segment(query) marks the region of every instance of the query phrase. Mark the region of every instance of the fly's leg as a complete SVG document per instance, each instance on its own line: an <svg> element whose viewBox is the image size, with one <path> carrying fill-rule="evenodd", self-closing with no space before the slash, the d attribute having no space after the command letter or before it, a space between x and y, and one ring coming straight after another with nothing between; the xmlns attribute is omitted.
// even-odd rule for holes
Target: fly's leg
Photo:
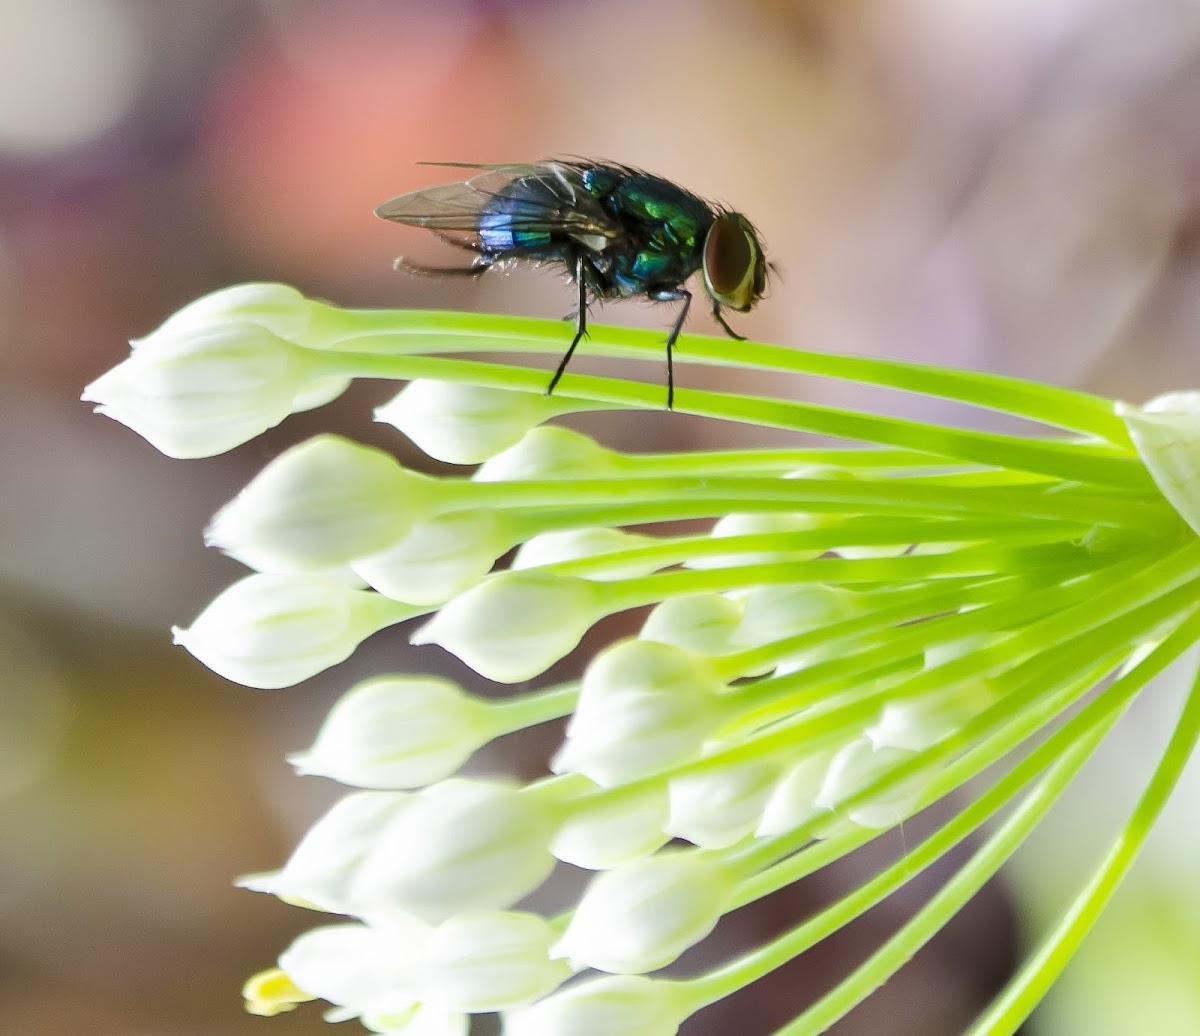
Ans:
<svg viewBox="0 0 1200 1036"><path fill-rule="evenodd" d="M740 341L745 341L746 337L734 331L728 324L724 318L719 304L714 301L712 309L713 316L729 336L734 339Z"/></svg>
<svg viewBox="0 0 1200 1036"><path fill-rule="evenodd" d="M673 348L686 319L692 299L692 293L682 288L662 289L650 293L650 297L656 301L682 301L683 305L673 326L666 339L667 377L667 409L672 411L674 394L673 357Z"/></svg>
<svg viewBox="0 0 1200 1036"><path fill-rule="evenodd" d="M584 260L583 256L577 256L575 266L575 278L578 290L578 306L575 316L575 334L567 350L559 364L546 390L546 395L551 395L565 371L575 349L587 332L587 308L586 285L584 277Z"/></svg>
<svg viewBox="0 0 1200 1036"><path fill-rule="evenodd" d="M480 276L489 269L492 261L486 257L480 256L468 267L431 267L418 264L411 261L404 257L395 258L393 265L396 270L415 275L432 277L436 276L474 278Z"/></svg>

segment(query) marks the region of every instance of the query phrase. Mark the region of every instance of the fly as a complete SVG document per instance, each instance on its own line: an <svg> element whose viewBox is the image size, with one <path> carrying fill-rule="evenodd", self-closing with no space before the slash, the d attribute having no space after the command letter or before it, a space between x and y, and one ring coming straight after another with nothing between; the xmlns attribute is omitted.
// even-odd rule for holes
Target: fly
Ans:
<svg viewBox="0 0 1200 1036"><path fill-rule="evenodd" d="M668 410L674 403L673 347L683 327L693 296L684 284L698 271L714 317L731 338L743 340L725 321L723 308L747 313L764 294L768 266L757 230L742 214L711 204L671 182L636 169L601 162L552 160L537 163L486 166L463 163L431 163L475 171L469 179L415 191L389 200L375 211L382 219L427 229L451 244L476 254L469 267L429 268L401 260L397 264L413 273L475 277L495 266L515 261L563 265L578 293L574 335L546 390L552 394L580 341L587 335L588 301L643 297L654 301L683 303L666 340Z"/></svg>

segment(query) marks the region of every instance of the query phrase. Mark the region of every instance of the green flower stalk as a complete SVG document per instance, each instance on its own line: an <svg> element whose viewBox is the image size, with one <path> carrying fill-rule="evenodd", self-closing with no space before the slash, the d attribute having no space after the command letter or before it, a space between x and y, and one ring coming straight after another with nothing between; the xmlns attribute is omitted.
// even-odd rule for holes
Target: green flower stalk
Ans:
<svg viewBox="0 0 1200 1036"><path fill-rule="evenodd" d="M422 616L412 642L437 644L498 684L537 680L606 615L645 608L641 632L599 649L574 682L488 699L434 676L382 674L349 690L295 766L356 788L316 823L279 872L243 878L244 886L341 917L302 936L245 988L249 1010L269 1016L316 998L380 1034L465 1034L472 1014L499 1011L506 1036L671 1035L686 1018L806 953L986 826L987 835L931 901L816 1003L802 1004L777 1036L822 1033L898 970L1022 844L1133 701L1200 636L1200 393L1173 393L1142 407L1003 376L687 336L676 347L677 362L830 377L1012 414L1040 426L1021 436L775 398L678 388L675 410L795 433L792 447L627 455L546 420L581 411L661 409L661 386L570 372L548 397L545 370L492 360L488 354L561 352L564 329L556 322L441 313L339 310L279 285L241 285L198 301L166 322L84 395L174 457L217 454L334 395L356 376L409 383L378 415L432 457L474 470L438 478L406 470L386 452L323 435L280 456L212 522L208 539L256 571L223 593L177 640L218 673L254 687L286 687L346 659L365 636ZM1029 1015L1126 873L1200 735L1199 682L1141 800L1097 871L971 1033L1009 1035ZM688 976L660 974L731 912L835 863L912 815L955 793L965 805L850 893L771 940ZM526 784L454 776L471 755L496 737L567 717L567 735L546 776ZM562 861L597 872L575 906L550 918L515 909ZM661 335L593 327L592 353L660 359Z"/></svg>

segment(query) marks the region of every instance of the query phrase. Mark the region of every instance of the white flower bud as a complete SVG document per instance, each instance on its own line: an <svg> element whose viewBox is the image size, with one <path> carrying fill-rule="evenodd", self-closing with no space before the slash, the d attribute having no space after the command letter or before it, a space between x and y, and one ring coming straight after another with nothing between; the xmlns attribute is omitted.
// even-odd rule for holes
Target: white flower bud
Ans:
<svg viewBox="0 0 1200 1036"><path fill-rule="evenodd" d="M667 833L707 849L718 849L733 845L753 833L759 823L764 806L779 775L779 766L771 761L751 760L714 769L673 777L669 781L670 814L665 829ZM710 750L720 747L709 745Z"/></svg>
<svg viewBox="0 0 1200 1036"><path fill-rule="evenodd" d="M503 683L516 683L534 678L570 652L600 615L600 600L596 586L588 581L539 570L501 572L446 603L432 619L412 635L412 644L437 643L488 679Z"/></svg>
<svg viewBox="0 0 1200 1036"><path fill-rule="evenodd" d="M556 937L554 930L544 918L530 913L495 911L471 911L454 915L436 927L425 950L421 986L422 999L460 1012L479 1013L515 1007L547 994L571 976L571 967L563 960L551 960L549 950Z"/></svg>
<svg viewBox="0 0 1200 1036"><path fill-rule="evenodd" d="M216 515L206 534L207 542L259 571L291 572L327 569L385 549L403 538L413 523L432 511L436 481L405 470L389 453L333 435L319 435L286 451L273 461Z"/></svg>
<svg viewBox="0 0 1200 1036"><path fill-rule="evenodd" d="M429 1003L418 1003L404 1011L361 1016L359 1020L368 1031L386 1036L468 1036L471 1027L469 1015ZM346 1021L348 1016L328 1011L324 1019L329 1022Z"/></svg>
<svg viewBox="0 0 1200 1036"><path fill-rule="evenodd" d="M916 754L901 748L883 748L876 750L866 736L851 742L838 751L831 762L815 805L825 809L839 809L841 803ZM893 826L912 814L924 782L918 774L885 793L845 810L845 815L860 827L881 829Z"/></svg>
<svg viewBox="0 0 1200 1036"><path fill-rule="evenodd" d="M993 702L995 697L984 680L967 680L948 689L914 699L889 702L884 705L878 722L866 730L866 734L875 749L894 748L914 752L923 750L954 732Z"/></svg>
<svg viewBox="0 0 1200 1036"><path fill-rule="evenodd" d="M492 510L463 510L436 515L413 525L404 537L382 552L354 559L352 569L375 589L395 599L421 605L438 605L476 585L490 572L498 558L510 549L512 543L502 532L500 515Z"/></svg>
<svg viewBox="0 0 1200 1036"><path fill-rule="evenodd" d="M760 513L735 513L724 516L714 523L710 535L715 540L737 536L779 534L808 531L828 522L826 516L791 512L764 512ZM824 549L789 550L784 547L776 550L701 556L686 562L686 567L697 569L711 569L742 565L797 561L813 559L824 553Z"/></svg>
<svg viewBox="0 0 1200 1036"><path fill-rule="evenodd" d="M416 379L405 387L398 395L375 411L376 420L393 425L431 458L454 464L476 464L519 441L531 428L565 410L562 405L540 394L474 386L428 379Z"/></svg>
<svg viewBox="0 0 1200 1036"><path fill-rule="evenodd" d="M1162 494L1194 531L1200 533L1200 391L1181 391L1163 394L1140 406L1117 402L1115 411L1124 420L1137 452Z"/></svg>
<svg viewBox="0 0 1200 1036"><path fill-rule="evenodd" d="M349 913L350 907L347 892L351 880L382 829L414 800L409 793L368 791L352 793L339 800L305 834L281 870L273 873L246 876L236 883L241 887L274 895L287 902L306 905L332 913Z"/></svg>
<svg viewBox="0 0 1200 1036"><path fill-rule="evenodd" d="M815 806L834 754L833 749L812 754L791 765L771 792L766 802L755 834L760 837L779 834L793 830L809 820L818 812L828 812Z"/></svg>
<svg viewBox="0 0 1200 1036"><path fill-rule="evenodd" d="M531 1005L504 1013L502 1036L614 1036L621 1033L630 1036L674 1036L691 1009L678 984L636 976L605 976L570 985Z"/></svg>
<svg viewBox="0 0 1200 1036"><path fill-rule="evenodd" d="M962 680L938 691L912 699L890 701L884 705L878 722L866 730L866 734L876 749L897 748L915 752L930 746L953 732L996 700L997 692L990 680L977 677ZM931 670L991 643L994 638L986 635L976 635L932 645L925 652L924 669Z"/></svg>
<svg viewBox="0 0 1200 1036"><path fill-rule="evenodd" d="M348 658L363 639L383 628L413 615L415 611L374 593L352 589L336 578L322 575L279 575L255 574L242 579L218 595L187 629L173 626L174 639L210 669L233 681L257 688L278 688L298 683Z"/></svg>
<svg viewBox="0 0 1200 1036"><path fill-rule="evenodd" d="M279 423L296 409L295 400L319 380L305 351L254 323L228 322L209 327L186 328L178 334L157 333L141 342L128 358L87 386L81 398L99 404L96 411L127 425L166 455L180 459L213 456L246 442Z"/></svg>
<svg viewBox="0 0 1200 1036"><path fill-rule="evenodd" d="M403 1012L412 1008L417 999L412 981L430 934L429 926L410 918L405 924L385 932L359 924L344 924L320 927L303 933L280 955L279 965L297 987L332 1004L350 1009L354 1014Z"/></svg>
<svg viewBox="0 0 1200 1036"><path fill-rule="evenodd" d="M599 527L562 531L548 532L536 535L523 544L514 558L511 566L513 570L538 567L652 545L657 542L654 538L625 532L617 529ZM601 580L630 578L647 574L663 566L660 562L643 562L622 565L593 574L590 578Z"/></svg>
<svg viewBox="0 0 1200 1036"><path fill-rule="evenodd" d="M321 304L312 302L293 287L281 283L251 282L239 284L216 290L191 302L173 314L154 332L131 343L134 348L153 347L163 339L198 330L204 330L232 322L256 324L285 340L304 345L316 310Z"/></svg>
<svg viewBox="0 0 1200 1036"><path fill-rule="evenodd" d="M665 788L658 786L633 796L623 795L610 802L582 806L572 811L560 824L551 843L551 851L560 860L585 869L602 870L651 854L671 840L664 830L668 813L668 800Z"/></svg>
<svg viewBox="0 0 1200 1036"><path fill-rule="evenodd" d="M818 583L798 583L758 586L742 599L743 619L730 640L737 646L755 647L821 628L852 617L862 611L861 597L856 593Z"/></svg>
<svg viewBox="0 0 1200 1036"><path fill-rule="evenodd" d="M483 482L514 481L549 479L606 477L624 473L620 455L603 447L582 433L564 427L549 426L532 429L517 443L491 457L475 473L473 480Z"/></svg>
<svg viewBox="0 0 1200 1036"><path fill-rule="evenodd" d="M643 640L629 640L613 645L599 654L585 671L577 708L568 728L566 741L550 765L555 772L577 771L605 788L630 781L694 757L723 717L717 695L724 687L703 658L672 646Z"/></svg>
<svg viewBox="0 0 1200 1036"><path fill-rule="evenodd" d="M742 619L744 610L741 601L718 593L706 592L665 599L651 611L639 635L641 639L655 641L710 656L718 656L733 650L730 640Z"/></svg>
<svg viewBox="0 0 1200 1036"><path fill-rule="evenodd" d="M618 974L642 974L667 966L713 930L723 913L734 883L716 861L693 851L667 851L596 874L587 887L564 934L552 953L570 958L576 964Z"/></svg>
<svg viewBox="0 0 1200 1036"><path fill-rule="evenodd" d="M331 709L311 749L287 757L299 773L325 776L346 784L369 788L418 788L449 777L495 732L488 704L469 695L451 681L433 677L382 676L361 682L345 694Z"/></svg>
<svg viewBox="0 0 1200 1036"><path fill-rule="evenodd" d="M555 865L548 848L554 825L548 808L539 800L500 783L454 778L423 790L380 834L351 885L350 895L360 916L384 921L396 911L437 923L463 910L507 908L543 882Z"/></svg>

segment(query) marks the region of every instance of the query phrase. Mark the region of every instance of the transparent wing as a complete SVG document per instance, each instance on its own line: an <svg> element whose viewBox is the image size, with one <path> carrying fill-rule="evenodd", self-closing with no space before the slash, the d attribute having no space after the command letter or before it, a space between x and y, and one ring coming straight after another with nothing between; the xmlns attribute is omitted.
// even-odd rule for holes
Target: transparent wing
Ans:
<svg viewBox="0 0 1200 1036"><path fill-rule="evenodd" d="M454 244L479 251L481 243L478 233L481 218L491 204L502 197L505 220L514 230L560 232L585 241L597 238L612 240L620 234L620 227L582 186L577 168L557 161L544 163L483 166L464 163L421 163L482 171L465 181L430 187L393 198L376 208L376 215L387 220L426 229Z"/></svg>

